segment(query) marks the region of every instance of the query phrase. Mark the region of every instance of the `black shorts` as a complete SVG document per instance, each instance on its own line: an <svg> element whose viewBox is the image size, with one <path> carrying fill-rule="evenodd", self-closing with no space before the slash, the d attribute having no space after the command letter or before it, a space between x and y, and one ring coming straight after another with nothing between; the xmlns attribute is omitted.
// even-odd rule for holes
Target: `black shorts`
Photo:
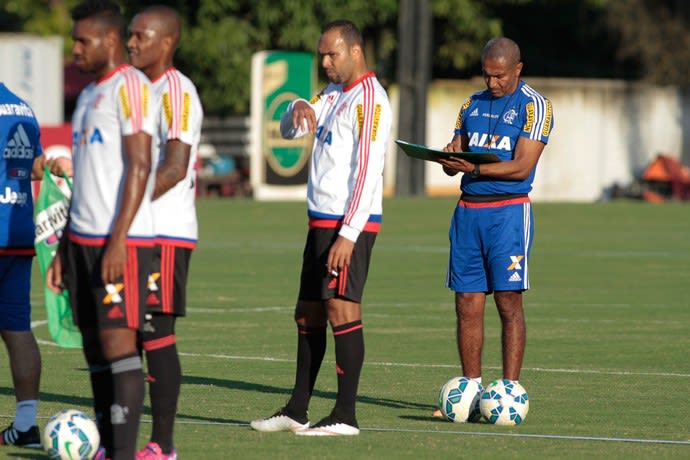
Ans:
<svg viewBox="0 0 690 460"><path fill-rule="evenodd" d="M122 328L139 329L143 323L145 311L144 304L148 275L153 247L127 247L127 260L124 276L116 282L104 286L101 280L101 262L105 247L99 246L85 246L69 241L63 254L64 283L69 292L69 296L72 307L74 323L82 329L94 327L99 329Z"/></svg>
<svg viewBox="0 0 690 460"><path fill-rule="evenodd" d="M372 251L377 234L369 232L362 232L355 243L350 265L345 271L334 277L326 271L326 265L330 248L338 236L338 229L313 228L309 230L304 251L299 296L299 300L310 301L321 301L336 298L346 299L354 302L361 303L365 284L367 279Z"/></svg>
<svg viewBox="0 0 690 460"><path fill-rule="evenodd" d="M192 250L188 248L184 248L166 244L161 244L154 248L151 270L148 282L148 291L146 299L146 311L184 317L186 313L186 287L188 275L188 271Z"/></svg>

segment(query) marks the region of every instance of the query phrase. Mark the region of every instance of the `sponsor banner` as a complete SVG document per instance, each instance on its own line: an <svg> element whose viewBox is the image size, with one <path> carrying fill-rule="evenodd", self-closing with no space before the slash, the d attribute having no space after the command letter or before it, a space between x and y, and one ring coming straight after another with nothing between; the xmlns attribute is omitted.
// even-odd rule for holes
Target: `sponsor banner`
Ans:
<svg viewBox="0 0 690 460"><path fill-rule="evenodd" d="M282 139L279 128L280 119L290 102L298 98L310 99L313 95L315 86L314 58L312 54L301 52L263 51L254 54L252 62L251 152L251 180L255 198L260 200L283 199L305 199L309 160L314 136L305 136L299 139L291 140Z"/></svg>
<svg viewBox="0 0 690 460"><path fill-rule="evenodd" d="M58 248L60 238L67 222L71 192L69 179L63 179L67 187L65 191L57 185L55 180L46 167L35 209L35 219L36 227L35 246L42 277L45 281L46 272L52 261ZM44 287L45 301L49 333L53 339L59 346L67 348L80 348L82 344L81 334L72 319L72 312L67 291L58 294Z"/></svg>

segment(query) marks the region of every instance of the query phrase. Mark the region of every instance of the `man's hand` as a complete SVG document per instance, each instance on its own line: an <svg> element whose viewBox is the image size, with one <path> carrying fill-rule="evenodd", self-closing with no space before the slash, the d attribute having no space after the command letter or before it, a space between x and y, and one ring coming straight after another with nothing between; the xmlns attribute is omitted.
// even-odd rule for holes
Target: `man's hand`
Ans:
<svg viewBox="0 0 690 460"><path fill-rule="evenodd" d="M450 176L454 176L459 172L467 173L473 171L474 165L466 161L456 157L438 155L434 155L437 162L441 164L445 173ZM442 150L445 152L459 152L463 151L462 146L462 137L456 135Z"/></svg>
<svg viewBox="0 0 690 460"><path fill-rule="evenodd" d="M346 267L350 265L352 255L355 243L339 235L336 240L330 248L327 261L327 269L328 273L339 273Z"/></svg>
<svg viewBox="0 0 690 460"><path fill-rule="evenodd" d="M299 100L293 105L292 118L293 127L305 129L312 134L316 131L316 119L314 110L306 101Z"/></svg>
<svg viewBox="0 0 690 460"><path fill-rule="evenodd" d="M467 161L458 157L447 156L443 156L437 155L437 162L441 164L444 168L445 172L450 175L454 175L460 172L467 173L472 172L474 168L474 164Z"/></svg>
<svg viewBox="0 0 690 460"><path fill-rule="evenodd" d="M47 270L46 275L46 285L52 292L57 293L61 293L63 289L62 264L61 257L59 251L57 251L52 261Z"/></svg>
<svg viewBox="0 0 690 460"><path fill-rule="evenodd" d="M64 176L73 177L73 166L71 158L60 157L55 159L49 160L47 162L50 172L55 175L60 177Z"/></svg>
<svg viewBox="0 0 690 460"><path fill-rule="evenodd" d="M127 258L127 248L124 241L120 242L110 240L107 245L103 257L101 267L101 275L103 284L106 285L115 282L123 276Z"/></svg>

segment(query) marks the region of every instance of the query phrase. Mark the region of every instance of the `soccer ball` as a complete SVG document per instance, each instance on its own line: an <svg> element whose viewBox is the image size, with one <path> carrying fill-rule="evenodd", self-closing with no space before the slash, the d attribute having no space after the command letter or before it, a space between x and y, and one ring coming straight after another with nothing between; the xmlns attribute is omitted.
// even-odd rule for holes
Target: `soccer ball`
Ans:
<svg viewBox="0 0 690 460"><path fill-rule="evenodd" d="M465 377L454 377L446 382L440 389L438 399L438 405L444 417L448 420L458 423L471 422L475 422L479 421L480 417L479 403L482 390L482 386L475 381Z"/></svg>
<svg viewBox="0 0 690 460"><path fill-rule="evenodd" d="M485 388L482 394L479 406L482 416L487 419L489 423L508 426L517 425L523 422L527 415L529 408L529 401L528 394L524 387L518 383L505 379L500 379L492 382Z"/></svg>
<svg viewBox="0 0 690 460"><path fill-rule="evenodd" d="M100 442L100 436L95 422L84 413L74 409L68 409L60 412L51 417L45 426L43 434L43 447L51 460L91 460L96 453Z"/></svg>

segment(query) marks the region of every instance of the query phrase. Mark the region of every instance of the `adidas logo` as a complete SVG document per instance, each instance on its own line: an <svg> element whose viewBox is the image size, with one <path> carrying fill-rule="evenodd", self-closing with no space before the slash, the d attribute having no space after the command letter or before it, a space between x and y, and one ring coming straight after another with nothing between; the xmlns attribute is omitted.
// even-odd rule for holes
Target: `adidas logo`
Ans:
<svg viewBox="0 0 690 460"><path fill-rule="evenodd" d="M478 108L475 108L469 115L470 117L474 117L479 115L478 110Z"/></svg>
<svg viewBox="0 0 690 460"><path fill-rule="evenodd" d="M122 319L124 316L122 312L118 307L119 306L115 305L108 311L107 316L108 319Z"/></svg>
<svg viewBox="0 0 690 460"><path fill-rule="evenodd" d="M156 294L150 291L146 299L146 305L160 305L160 302Z"/></svg>
<svg viewBox="0 0 690 460"><path fill-rule="evenodd" d="M510 277L508 281L511 282L521 282L522 280L518 272L514 272Z"/></svg>
<svg viewBox="0 0 690 460"><path fill-rule="evenodd" d="M12 138L8 141L5 149L3 153L3 159L33 159L34 155L34 148L31 144L30 140L22 124L18 124L15 132Z"/></svg>

